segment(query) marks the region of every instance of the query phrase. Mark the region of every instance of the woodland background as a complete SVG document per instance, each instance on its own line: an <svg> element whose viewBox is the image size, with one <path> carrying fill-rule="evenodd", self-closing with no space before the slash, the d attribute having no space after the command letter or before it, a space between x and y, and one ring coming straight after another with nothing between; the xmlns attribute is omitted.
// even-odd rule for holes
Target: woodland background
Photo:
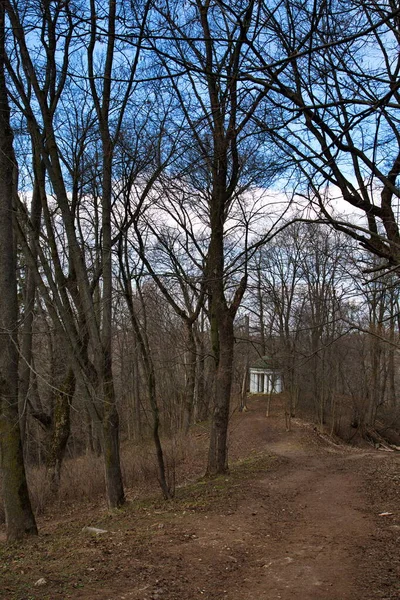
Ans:
<svg viewBox="0 0 400 600"><path fill-rule="evenodd" d="M210 476L228 471L228 423L233 410L244 409L248 363L265 354L279 363L284 378L287 427L295 414L304 414L348 441L356 436L398 444L399 240L398 224L400 155L399 114L399 10L394 2L335 0L331 2L203 1L119 1L0 0L0 440L4 511L9 541L37 531L25 475L28 468L31 491L36 481L35 510L41 509L61 492L63 460L74 464L70 486L95 496L104 482L109 507L120 507L125 501L124 485L135 485L135 454L155 455L155 467L146 467L159 482L164 499L174 495L176 447L192 423L210 420L210 442L206 472ZM97 488L86 485L93 470L99 475L100 455L103 465ZM121 467L121 442L125 457Z"/></svg>

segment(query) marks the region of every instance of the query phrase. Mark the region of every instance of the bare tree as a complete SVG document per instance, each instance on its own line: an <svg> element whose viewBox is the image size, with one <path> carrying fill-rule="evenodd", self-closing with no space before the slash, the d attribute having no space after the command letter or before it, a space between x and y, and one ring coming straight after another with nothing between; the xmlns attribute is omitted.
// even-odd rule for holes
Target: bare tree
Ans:
<svg viewBox="0 0 400 600"><path fill-rule="evenodd" d="M397 115L399 103L398 80L400 61L396 48L399 38L399 18L397 6L392 1L385 4L374 1L362 4L350 0L343 11L341 3L263 4L264 34L248 42L252 52L252 73L242 72L242 76L266 87L269 91L266 101L266 115L262 120L255 116L259 125L286 155L293 165L293 182L299 194L310 200L322 219L355 239L366 249L383 259L376 269L399 263L399 244L398 213L399 199L398 176L400 172L400 140ZM332 207L335 199L342 199L363 218L361 222L340 216Z"/></svg>
<svg viewBox="0 0 400 600"><path fill-rule="evenodd" d="M5 76L5 3L1 1L0 8L0 137L1 141L0 164L0 338L0 463L3 487L3 497L6 517L7 539L13 541L20 539L25 535L37 534L36 524L31 507L26 479L19 423L18 396L18 309L16 275L16 245L13 231L13 199L15 195L16 183L15 178L17 173L13 148L13 136L10 124L10 111Z"/></svg>
<svg viewBox="0 0 400 600"><path fill-rule="evenodd" d="M203 200L197 210L202 211L209 227L209 239L204 273L211 330L212 351L216 366L210 443L207 470L208 475L226 472L228 468L227 441L232 375L234 336L233 323L247 285L246 256L242 255L242 273L235 285L227 278L226 245L229 220L243 191L258 179L267 180L271 172L267 165L267 153L258 152L259 142L250 136L256 132L250 126L252 116L256 113L266 92L251 85L239 84L239 77L247 51L246 38L255 35L252 21L258 17L255 1L235 2L231 8L223 3L215 4L198 0L184 12L177 10L174 1L157 7L158 14L157 25L162 33L161 40L168 39L168 43L155 40L154 45L160 67L169 78L188 134L188 148L185 160L191 159L186 180ZM257 167L257 158L265 169Z"/></svg>
<svg viewBox="0 0 400 600"><path fill-rule="evenodd" d="M257 298L256 313L263 331L260 337L262 352L269 352L273 359L275 356L281 365L287 401L286 411L288 428L292 417L295 413L299 398L300 389L298 378L298 365L302 359L299 343L301 332L301 321L304 309L304 299L300 290L303 276L302 257L306 251L306 239L301 224L296 224L278 236L267 246L261 247L250 264L251 281L250 292L255 293Z"/></svg>
<svg viewBox="0 0 400 600"><path fill-rule="evenodd" d="M62 324L76 368L83 368L86 362L86 379L92 383L94 394L100 392L105 374L104 349L95 309L83 250L76 230L75 205L70 203L66 179L63 172L63 158L57 135L57 108L65 88L73 34L79 18L72 14L69 4L53 9L49 7L36 15L42 24L43 34L40 39L45 65L46 78L42 81L40 65L34 63L28 49L23 23L27 17L26 13L22 14L9 2L6 7L14 37L14 50L19 54L23 71L9 61L7 65L13 84L15 101L25 116L38 160L42 160L54 191L65 231L68 251L69 275L65 275L65 267L58 242L59 234L54 225L50 203L46 190L44 176L40 182L43 215L51 251L51 260L45 264L49 278L47 284L53 281L53 292L58 298L56 314L53 307L51 314ZM108 459L112 464L106 465L106 477L108 497L111 506L119 506L123 501L122 481L119 464L117 426L112 402L105 401L104 435L105 445L109 444ZM90 341L95 362L94 368L90 363L83 339L86 335ZM71 298L75 303L77 310L84 323L83 332L74 320L74 311L71 304ZM26 88L31 88L38 104L38 112L34 108ZM58 60L61 55L62 75L58 76ZM111 411L112 428L110 426L107 410ZM61 26L64 35L57 36ZM42 292L47 293L42 279ZM32 260L30 249L26 246L26 250ZM95 371L97 381L92 380ZM48 306L53 302L49 299Z"/></svg>

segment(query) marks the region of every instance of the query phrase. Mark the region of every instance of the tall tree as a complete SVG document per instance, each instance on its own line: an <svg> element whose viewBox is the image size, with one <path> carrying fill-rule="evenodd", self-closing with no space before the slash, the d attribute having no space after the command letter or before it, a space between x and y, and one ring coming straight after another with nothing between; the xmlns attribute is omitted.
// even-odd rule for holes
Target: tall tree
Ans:
<svg viewBox="0 0 400 600"><path fill-rule="evenodd" d="M16 272L16 246L13 231L13 200L15 193L17 172L13 148L13 136L10 124L10 113L5 76L5 4L2 0L0 4L0 138L1 142L0 153L0 461L7 532L7 540L12 541L20 539L26 534L38 534L30 502L25 472L19 422L18 397L18 310Z"/></svg>
<svg viewBox="0 0 400 600"><path fill-rule="evenodd" d="M239 76L247 53L246 38L256 34L252 21L257 16L257 2L236 0L229 7L224 3L196 0L183 13L178 2L167 2L156 7L158 14L157 27L163 34L153 42L160 67L169 78L187 134L188 146L183 160L186 186L191 186L197 215L202 215L209 229L204 274L205 285L209 310L213 357L215 362L215 371L211 431L207 470L208 475L226 472L228 468L227 442L232 375L234 336L233 323L247 285L246 253L234 263L241 275L235 280L228 276L229 268L227 264L227 240L230 222L244 208L240 203L243 192L257 182L266 182L271 172L268 152L258 152L260 142L250 120L258 110L266 89L240 83ZM247 243L247 234L243 232L244 247Z"/></svg>
<svg viewBox="0 0 400 600"><path fill-rule="evenodd" d="M41 197L44 223L47 235L47 247L39 254L41 271L36 271L46 303L57 329L64 332L72 362L76 371L90 391L95 409L103 421L107 497L110 507L120 506L124 500L119 454L118 420L112 391L111 365L107 348L109 344L109 301L106 308L104 331L95 306L94 291L100 273L89 272L86 250L80 236L82 231L77 219L78 212L77 195L69 193L69 180L64 168L66 159L60 139L62 130L59 126L60 113L66 108L62 101L73 85L67 71L73 53L77 48L74 41L74 34L81 21L81 16L75 14L69 2L57 5L47 4L42 8L32 5L32 10L25 12L8 1L5 8L12 27L13 38L10 42L21 61L7 61L7 68L12 80L16 105L26 120L34 149L34 155L45 165L45 175L40 168L36 173L41 175ZM106 293L110 290L110 264L109 229L105 226L106 250L103 254L105 264ZM26 33L27 29L36 38L38 53L34 58L30 51ZM35 264L28 244L22 242L25 253L33 269ZM50 182L55 199L56 212L49 196L47 187ZM65 245L60 243L62 230L65 236ZM81 99L75 88L77 102ZM46 279L40 275L46 272Z"/></svg>

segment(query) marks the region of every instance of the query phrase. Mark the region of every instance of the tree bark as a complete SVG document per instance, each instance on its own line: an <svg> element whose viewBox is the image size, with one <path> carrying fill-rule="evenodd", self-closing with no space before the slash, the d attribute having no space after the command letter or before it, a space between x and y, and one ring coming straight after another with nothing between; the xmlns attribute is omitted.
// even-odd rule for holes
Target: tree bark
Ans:
<svg viewBox="0 0 400 600"><path fill-rule="evenodd" d="M203 421L207 419L209 415L209 396L206 392L206 352L204 340L204 314L202 311L201 315L200 328L195 326L195 334L197 359L195 399L195 419L198 421Z"/></svg>
<svg viewBox="0 0 400 600"><path fill-rule="evenodd" d="M233 318L229 315L225 315L219 323L218 331L219 343L219 355L214 384L214 403L211 427L207 469L206 474L208 476L225 473L228 469L228 448L227 443L229 419L232 378L233 353L234 343Z"/></svg>
<svg viewBox="0 0 400 600"><path fill-rule="evenodd" d="M116 404L115 392L112 369L112 240L111 222L112 202L112 177L114 146L110 130L109 119L109 111L111 99L112 73L115 48L116 1L110 0L108 4L108 18L107 45L103 76L103 91L100 99L93 79L90 80L92 96L98 117L103 156L102 167L102 219L102 276L103 280L101 341L102 345L102 362L98 369L102 386L103 412L103 442L105 457L105 472L108 503L111 508L120 507L125 501L120 463L119 440L119 417ZM96 29L96 10L95 3L91 1L91 11L92 25L90 45L88 49L89 73L93 77L93 58L97 34Z"/></svg>
<svg viewBox="0 0 400 600"><path fill-rule="evenodd" d="M125 500L120 463L119 440L119 416L117 411L114 387L111 375L111 364L108 370L110 375L103 383L103 448L105 465L106 487L108 503L110 508L118 508L124 504Z"/></svg>
<svg viewBox="0 0 400 600"><path fill-rule="evenodd" d="M127 240L121 239L119 245L119 252L118 252L123 291L127 305L133 330L140 352L145 377L148 396L152 413L152 435L156 451L156 455L158 472L158 479L164 499L168 499L172 497L174 493L173 488L168 484L164 456L160 436L160 419L157 399L156 380L155 372L147 332L147 323L145 305L138 279L136 282L143 314L144 322L142 327L134 307L132 285L128 267L129 263L127 248Z"/></svg>
<svg viewBox="0 0 400 600"><path fill-rule="evenodd" d="M20 540L26 534L37 534L37 528L31 506L26 479L19 423L18 396L18 353L17 344L18 310L16 272L16 259L13 226L14 163L13 144L13 136L10 124L10 115L4 71L5 51L4 38L5 34L4 1L0 5L0 462L7 534L8 541Z"/></svg>
<svg viewBox="0 0 400 600"><path fill-rule="evenodd" d="M187 337L187 350L185 360L185 372L186 378L184 400L183 423L183 432L188 433L192 420L194 405L196 378L196 343L193 328L193 322L188 320L185 321Z"/></svg>
<svg viewBox="0 0 400 600"><path fill-rule="evenodd" d="M52 494L57 495L59 489L61 474L61 469L70 432L70 410L72 398L75 390L76 380L73 369L70 367L68 371L64 382L56 397L53 410L51 433L48 448L48 452L47 465L50 484L50 490Z"/></svg>
<svg viewBox="0 0 400 600"><path fill-rule="evenodd" d="M32 360L33 325L36 290L36 284L35 275L31 267L27 264L26 271L26 281L24 293L24 314L21 339L21 352L22 360L20 365L19 405L20 423L22 444L25 445L25 436L27 412L28 398L31 380ZM38 177L35 177L31 206L31 211L30 220L32 225L32 229L29 233L32 256L36 259L36 251L35 247L39 237L41 214L41 196L39 188L40 182Z"/></svg>
<svg viewBox="0 0 400 600"><path fill-rule="evenodd" d="M226 187L226 162L223 167L224 161L218 160L219 169L214 174L214 191L211 209L211 237L207 260L206 273L210 302L210 319L212 351L216 365L213 400L213 407L210 443L206 475L210 476L227 472L228 468L228 459L227 436L228 432L233 359L234 335L233 324L235 316L247 285L247 274L244 275L236 289L234 297L229 306L225 296L224 283L224 222L229 193ZM218 139L220 151L216 152L217 156L226 158L227 148L220 138Z"/></svg>

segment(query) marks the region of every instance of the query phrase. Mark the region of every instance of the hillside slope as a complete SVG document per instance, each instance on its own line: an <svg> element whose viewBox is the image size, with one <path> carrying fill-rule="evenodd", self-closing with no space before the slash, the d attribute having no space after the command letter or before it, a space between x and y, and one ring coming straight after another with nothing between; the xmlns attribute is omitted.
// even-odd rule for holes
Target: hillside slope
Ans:
<svg viewBox="0 0 400 600"><path fill-rule="evenodd" d="M297 600L392 600L400 598L400 559L397 546L400 529L399 455L339 446L322 437L310 425L294 420L292 432L286 432L279 407L267 420L263 399L253 399L249 405L250 411L232 418L230 452L233 465L230 476L196 482L178 489L176 499L167 503L154 499L135 500L118 513L97 512L85 509L61 520L43 520L39 540L27 543L21 548L0 548L0 598L10 600L53 600L71 598L79 600L188 600L197 599L255 600L268 599ZM86 525L100 527L108 533L96 534L81 530ZM46 581L40 588L34 585L41 577Z"/></svg>

